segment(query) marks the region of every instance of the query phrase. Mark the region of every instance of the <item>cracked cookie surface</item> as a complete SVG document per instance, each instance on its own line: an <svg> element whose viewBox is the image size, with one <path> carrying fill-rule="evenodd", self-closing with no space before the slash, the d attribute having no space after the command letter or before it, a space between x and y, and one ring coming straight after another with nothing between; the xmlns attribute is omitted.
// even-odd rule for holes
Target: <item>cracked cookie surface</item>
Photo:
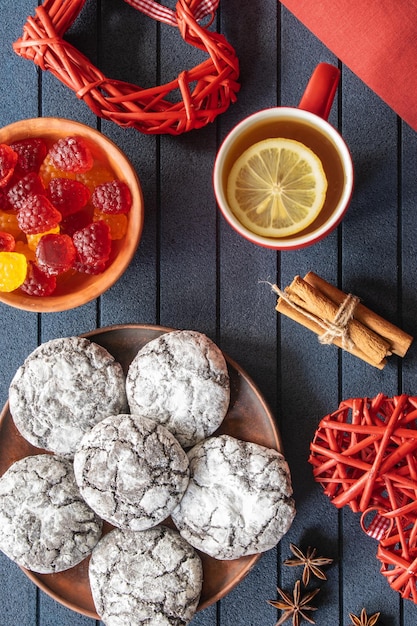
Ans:
<svg viewBox="0 0 417 626"><path fill-rule="evenodd" d="M83 500L76 484L71 460L47 454L28 456L16 462L0 477L0 549L11 559L25 568L40 573L53 573L62 571L74 566L89 555L101 536L102 522Z"/></svg>
<svg viewBox="0 0 417 626"><path fill-rule="evenodd" d="M125 386L125 377L121 366L105 348L84 338L76 337L67 337L52 340L42 344L31 353L16 373L9 388L9 404L14 423L23 436L33 445L64 456L72 456L76 446L85 432L109 414L125 412L127 405Z"/></svg>
<svg viewBox="0 0 417 626"><path fill-rule="evenodd" d="M193 548L175 531L164 526L160 526L140 532L115 529L103 537L94 550L90 561L89 570L90 585L97 613L107 626L136 626L140 624L156 626L185 626L193 617L197 608L201 591L203 574L201 560Z"/></svg>
<svg viewBox="0 0 417 626"><path fill-rule="evenodd" d="M127 376L126 387L128 400L131 412L146 416L157 421L167 427L177 438L184 447L190 447L212 434L221 424L228 410L230 399L230 384L226 361L220 349L205 335L196 331L180 330L166 333L146 344L138 353L130 365Z"/></svg>
<svg viewBox="0 0 417 626"><path fill-rule="evenodd" d="M295 510L288 464L281 453L254 443L243 442L228 435L220 435L198 444L188 452L190 467L190 481L182 500L172 514L172 518L180 533L194 547L215 558L222 560L236 559L246 555L263 552L275 546L289 528L295 515Z"/></svg>
<svg viewBox="0 0 417 626"><path fill-rule="evenodd" d="M188 484L189 477L188 458L184 450L171 432L153 420L130 414L120 414L105 418L83 437L74 456L74 471L81 493L89 505L104 519L118 527L138 531L154 526L168 517L181 498Z"/></svg>

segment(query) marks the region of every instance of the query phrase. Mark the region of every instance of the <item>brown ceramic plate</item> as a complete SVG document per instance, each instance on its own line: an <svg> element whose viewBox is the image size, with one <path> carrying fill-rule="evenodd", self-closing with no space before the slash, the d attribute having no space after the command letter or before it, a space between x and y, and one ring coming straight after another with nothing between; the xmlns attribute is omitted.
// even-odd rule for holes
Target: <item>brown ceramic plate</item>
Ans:
<svg viewBox="0 0 417 626"><path fill-rule="evenodd" d="M225 355L228 366L231 384L231 400L229 410L218 433L226 433L243 440L250 441L272 448L281 449L280 436L271 413L261 394L253 382L238 364ZM81 563L66 571L56 574L38 574L24 569L27 575L37 586L64 606L94 619L98 619L92 598L88 578L88 558ZM230 561L219 561L200 553L203 564L204 580L199 610L204 609L229 593L248 573L262 555L253 555ZM151 340L172 329L158 326L138 325L125 325L103 328L83 335L106 348L122 365L125 372L138 350ZM0 415L0 476L15 461L31 454L42 452L32 446L18 433L11 416L7 402Z"/></svg>

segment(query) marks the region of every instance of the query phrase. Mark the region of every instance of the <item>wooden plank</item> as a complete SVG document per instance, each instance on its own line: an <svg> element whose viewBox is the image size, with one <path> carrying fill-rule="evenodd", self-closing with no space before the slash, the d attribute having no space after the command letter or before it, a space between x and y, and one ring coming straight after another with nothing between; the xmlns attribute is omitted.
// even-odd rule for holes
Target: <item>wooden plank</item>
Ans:
<svg viewBox="0 0 417 626"><path fill-rule="evenodd" d="M219 256L220 322L221 344L228 354L240 364L263 392L275 417L278 405L277 386L277 322L274 310L274 298L268 285L261 281L274 280L276 273L277 255L274 251L258 247L241 237L230 227L219 213ZM221 5L221 31L235 48L239 59L241 88L237 101L218 121L219 143L233 127L249 114L277 104L277 23L278 5L272 1L263 2L261 12L258 4L245 0L241 2L233 0ZM242 583L220 602L220 625L246 626L250 623L268 625L276 623L276 612L266 601L276 597L277 575L277 552L275 548L263 557Z"/></svg>
<svg viewBox="0 0 417 626"><path fill-rule="evenodd" d="M344 74L343 107L343 130L347 141L351 148L356 170L356 190L349 213L342 227L342 273L344 290L361 296L364 304L390 321L396 322L397 314L397 160L398 140L396 115L350 72L346 70ZM343 557L343 605L346 612L359 613L363 605L372 613L382 608L388 615L394 615L398 604L398 594L391 590L379 572L380 564L375 558L376 543L360 530L359 517L346 510L342 514L343 520L341 546ZM398 392L397 364L394 357L381 373L347 355L343 359L343 367L340 381L343 398L358 396L372 396L380 392L390 395ZM396 626L400 624L399 616L393 616L390 622Z"/></svg>

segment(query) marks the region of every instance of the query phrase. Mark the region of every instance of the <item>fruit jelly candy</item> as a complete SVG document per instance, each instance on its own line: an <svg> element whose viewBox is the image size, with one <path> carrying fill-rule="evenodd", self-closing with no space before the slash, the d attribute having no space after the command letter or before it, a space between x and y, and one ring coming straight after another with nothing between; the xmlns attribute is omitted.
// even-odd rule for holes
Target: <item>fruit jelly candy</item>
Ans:
<svg viewBox="0 0 417 626"><path fill-rule="evenodd" d="M45 157L47 152L47 147L46 143L42 138L38 137L39 138L27 138L13 142L9 146L17 153L18 158L15 171L20 174L26 174L32 172L39 173L39 168Z"/></svg>
<svg viewBox="0 0 417 626"><path fill-rule="evenodd" d="M29 195L41 195L45 194L45 189L41 180L38 174L33 172L30 172L18 180L13 186L8 189L7 196L9 203L14 209L19 210L24 205Z"/></svg>
<svg viewBox="0 0 417 626"><path fill-rule="evenodd" d="M130 190L127 184L123 181L118 180L114 180L97 186L94 191L92 197L92 202L95 208L104 213L115 214L128 213L131 207L132 201Z"/></svg>
<svg viewBox="0 0 417 626"><path fill-rule="evenodd" d="M44 235L49 234L58 234L62 231L60 231L60 226L58 225L48 230L48 231L30 235L29 233L26 237L29 249L35 251L40 240Z"/></svg>
<svg viewBox="0 0 417 626"><path fill-rule="evenodd" d="M27 268L27 261L24 255L14 252L0 252L0 292L11 292L20 287L26 278Z"/></svg>
<svg viewBox="0 0 417 626"><path fill-rule="evenodd" d="M18 223L22 231L27 234L34 234L46 231L57 225L62 220L61 215L48 199L45 195L33 195L28 197L17 214Z"/></svg>
<svg viewBox="0 0 417 626"><path fill-rule="evenodd" d="M34 262L30 261L28 264L27 274L25 280L19 288L27 294L33 296L43 297L52 295L56 288L57 280L55 275L50 275L42 271Z"/></svg>
<svg viewBox="0 0 417 626"><path fill-rule="evenodd" d="M37 247L36 254L37 263L41 270L51 275L57 275L68 271L72 266L75 260L76 252L71 236L58 234L47 234L42 237Z"/></svg>
<svg viewBox="0 0 417 626"><path fill-rule="evenodd" d="M35 255L35 251L30 248L26 242L19 240L16 243L15 248L15 252L18 252L24 255L28 261L35 261L36 259Z"/></svg>
<svg viewBox="0 0 417 626"><path fill-rule="evenodd" d="M11 207L7 196L7 192L5 188L0 188L0 211L9 210L13 207Z"/></svg>
<svg viewBox="0 0 417 626"><path fill-rule="evenodd" d="M77 259L74 263L73 268L80 273L83 273L91 275L98 275L104 272L107 265L107 261L101 261L86 263L81 262Z"/></svg>
<svg viewBox="0 0 417 626"><path fill-rule="evenodd" d="M49 154L55 166L61 170L76 173L80 173L85 172L92 168L94 161L91 151L86 142L82 137L76 136L69 136L60 139L53 144L49 151Z"/></svg>
<svg viewBox="0 0 417 626"><path fill-rule="evenodd" d="M91 223L92 223L93 219L93 208L91 205L87 205L85 208L77 212L64 218L60 224L61 233L66 234L73 236L76 231L80 230Z"/></svg>
<svg viewBox="0 0 417 626"><path fill-rule="evenodd" d="M85 184L89 189L92 194L94 190L100 184L114 180L115 177L113 172L106 164L96 160L90 170L84 173L80 173L75 175L76 179L77 180Z"/></svg>
<svg viewBox="0 0 417 626"><path fill-rule="evenodd" d="M47 190L47 195L56 209L60 211L63 218L82 209L87 203L90 196L90 192L87 186L76 180L65 178L53 178L49 183Z"/></svg>
<svg viewBox="0 0 417 626"><path fill-rule="evenodd" d="M57 168L54 164L49 154L47 154L40 168L39 173L41 180L46 188L50 182L54 177L75 179L77 175L72 172L66 172L62 170Z"/></svg>
<svg viewBox="0 0 417 626"><path fill-rule="evenodd" d="M17 153L9 146L6 144L0 144L0 187L5 187L13 175L15 167L17 163L18 157Z"/></svg>
<svg viewBox="0 0 417 626"><path fill-rule="evenodd" d="M0 210L0 230L5 231L11 234L16 238L22 236L22 232L19 226L17 218L17 214L13 212Z"/></svg>
<svg viewBox="0 0 417 626"><path fill-rule="evenodd" d="M3 251L10 252L14 251L16 244L14 236L8 232L0 231L0 251Z"/></svg>
<svg viewBox="0 0 417 626"><path fill-rule="evenodd" d="M77 252L77 260L82 263L93 264L101 261L105 261L110 257L111 248L110 227L103 221L96 221L73 234L73 239Z"/></svg>
<svg viewBox="0 0 417 626"><path fill-rule="evenodd" d="M96 210L94 212L94 221L98 221L103 220L109 226L110 230L110 235L112 240L119 240L123 238L127 231L128 225L128 217L124 214L106 214Z"/></svg>

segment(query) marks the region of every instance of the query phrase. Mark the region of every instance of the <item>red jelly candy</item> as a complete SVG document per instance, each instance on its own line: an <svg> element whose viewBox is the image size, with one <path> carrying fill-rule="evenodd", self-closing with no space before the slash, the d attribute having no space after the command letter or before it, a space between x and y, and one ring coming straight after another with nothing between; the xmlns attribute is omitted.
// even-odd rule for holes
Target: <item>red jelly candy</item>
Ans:
<svg viewBox="0 0 417 626"><path fill-rule="evenodd" d="M43 297L51 295L55 291L57 282L55 275L51 275L44 272L33 262L29 260L26 278L20 288L24 292L29 295Z"/></svg>
<svg viewBox="0 0 417 626"><path fill-rule="evenodd" d="M22 208L24 204L30 195L41 195L45 194L45 190L41 180L38 174L32 172L25 175L7 191L7 197L10 204L13 208L18 210Z"/></svg>
<svg viewBox="0 0 417 626"><path fill-rule="evenodd" d="M92 202L95 208L104 213L115 214L119 214L128 213L131 207L132 201L131 194L128 186L124 181L114 180L97 186L94 191L92 197Z"/></svg>
<svg viewBox="0 0 417 626"><path fill-rule="evenodd" d="M85 208L75 213L65 217L62 221L60 225L60 229L61 233L70 235L72 237L76 231L80 230L85 227L92 223L93 219L93 207L87 205Z"/></svg>
<svg viewBox="0 0 417 626"><path fill-rule="evenodd" d="M18 158L17 154L11 147L6 144L0 144L0 187L5 187L13 175Z"/></svg>
<svg viewBox="0 0 417 626"><path fill-rule="evenodd" d="M41 138L27 138L12 143L10 146L17 154L18 158L15 170L18 174L24 175L33 172L38 173L41 164L46 156L47 150L46 142Z"/></svg>
<svg viewBox="0 0 417 626"><path fill-rule="evenodd" d="M93 275L97 275L103 273L107 265L107 261L99 261L95 263L91 262L92 263L83 263L77 259L72 267L78 272Z"/></svg>
<svg viewBox="0 0 417 626"><path fill-rule="evenodd" d="M103 221L98 221L92 223L75 233L73 237L73 241L77 252L77 262L82 264L93 265L102 262L106 262L110 256L111 246L110 227Z"/></svg>
<svg viewBox="0 0 417 626"><path fill-rule="evenodd" d="M0 188L0 211L6 211L11 209L8 199L6 190L2 188Z"/></svg>
<svg viewBox="0 0 417 626"><path fill-rule="evenodd" d="M75 261L76 251L72 239L68 235L54 234L47 234L41 238L36 249L36 255L37 263L41 270L50 275L58 275L70 269Z"/></svg>
<svg viewBox="0 0 417 626"><path fill-rule="evenodd" d="M53 178L49 183L47 193L52 203L60 212L63 218L82 209L87 203L89 199L90 193L89 189L82 183L73 179L63 178Z"/></svg>
<svg viewBox="0 0 417 626"><path fill-rule="evenodd" d="M0 251L10 252L14 251L16 243L13 235L7 232L0 231Z"/></svg>
<svg viewBox="0 0 417 626"><path fill-rule="evenodd" d="M61 214L55 208L45 195L32 195L26 199L22 207L17 214L17 220L22 231L27 234L34 234L47 231L56 226L61 220Z"/></svg>
<svg viewBox="0 0 417 626"><path fill-rule="evenodd" d="M58 140L50 149L49 155L55 167L65 172L82 173L87 171L92 168L94 161L92 154L87 144L83 138L78 136L70 136Z"/></svg>

